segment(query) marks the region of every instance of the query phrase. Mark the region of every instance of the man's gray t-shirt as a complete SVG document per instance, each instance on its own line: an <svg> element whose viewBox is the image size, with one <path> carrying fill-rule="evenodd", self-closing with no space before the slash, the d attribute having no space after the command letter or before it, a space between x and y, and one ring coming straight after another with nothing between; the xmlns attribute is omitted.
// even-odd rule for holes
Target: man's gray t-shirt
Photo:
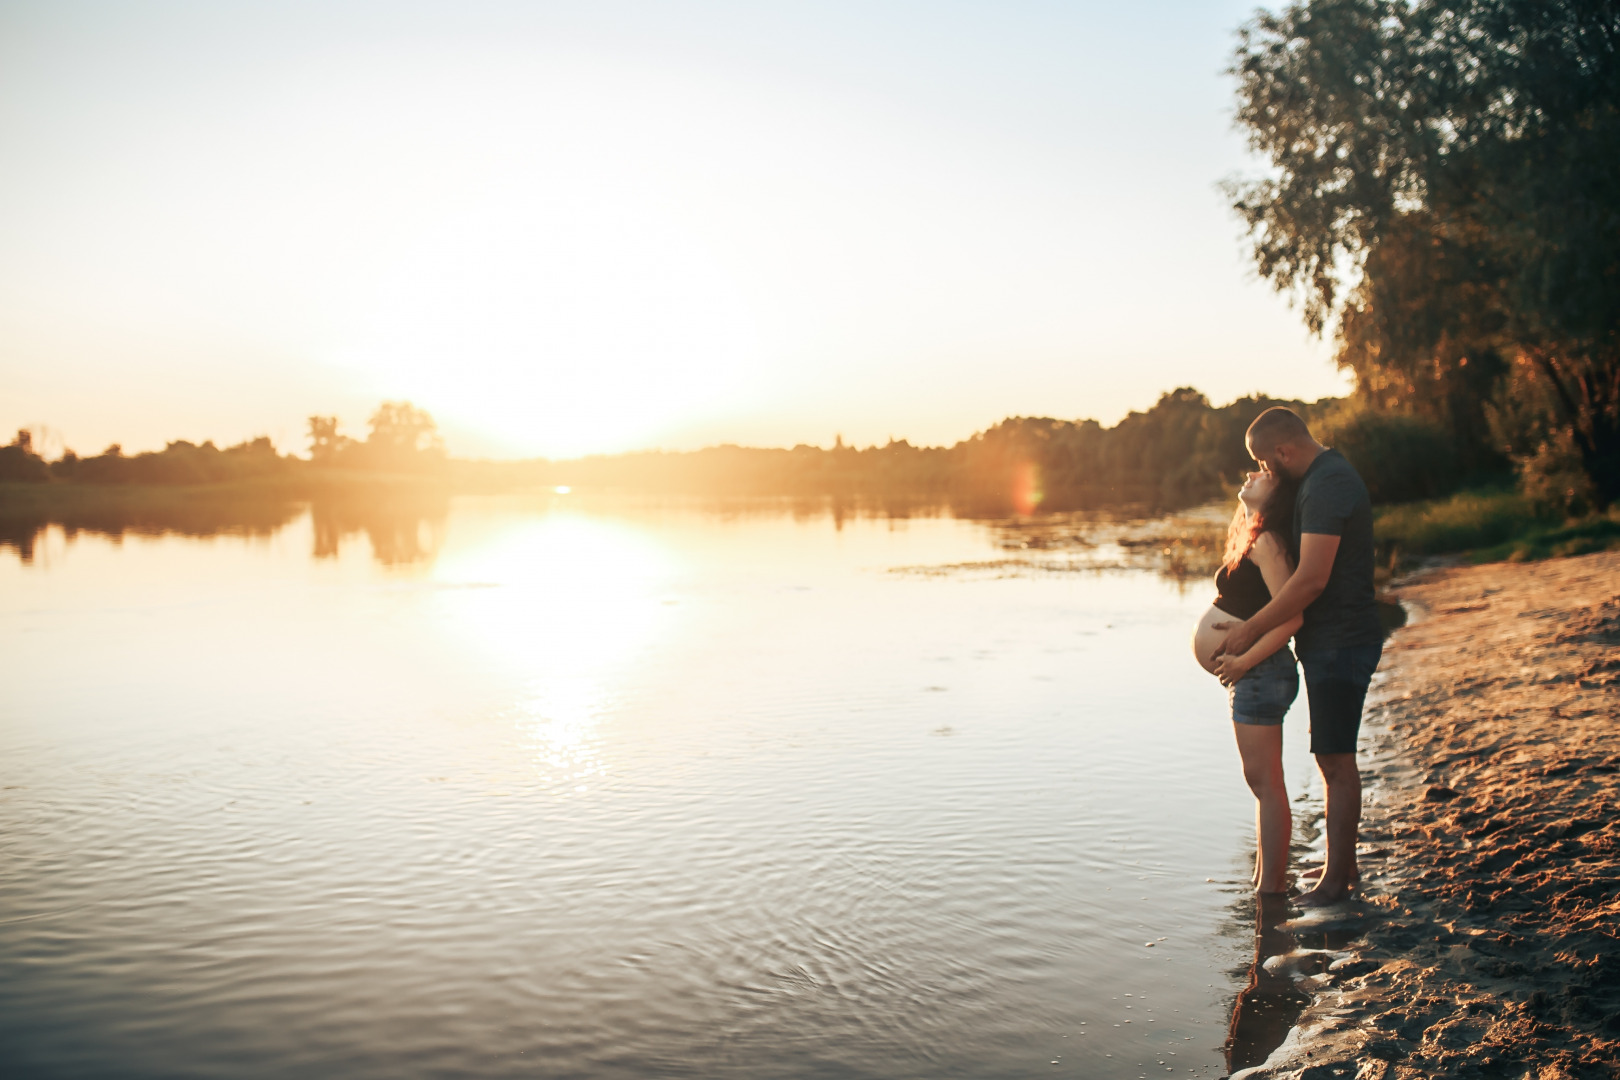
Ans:
<svg viewBox="0 0 1620 1080"><path fill-rule="evenodd" d="M1354 468L1338 451L1329 449L1317 455L1302 477L1296 497L1293 529L1296 553L1303 533L1315 533L1341 537L1327 584L1317 599L1304 609L1302 626L1295 636L1296 644L1302 652L1378 643L1382 637L1375 596L1374 579L1375 561L1372 506L1366 487Z"/></svg>

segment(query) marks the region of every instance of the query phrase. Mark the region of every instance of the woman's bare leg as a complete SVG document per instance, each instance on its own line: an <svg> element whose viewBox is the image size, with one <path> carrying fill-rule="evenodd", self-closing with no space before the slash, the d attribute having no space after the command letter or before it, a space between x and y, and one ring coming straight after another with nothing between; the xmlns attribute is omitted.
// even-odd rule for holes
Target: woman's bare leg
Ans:
<svg viewBox="0 0 1620 1080"><path fill-rule="evenodd" d="M1246 782L1256 799L1257 853L1255 880L1257 890L1264 893L1285 892L1289 885L1288 862L1292 833L1292 817L1284 780L1282 761L1282 726L1239 724L1233 724Z"/></svg>

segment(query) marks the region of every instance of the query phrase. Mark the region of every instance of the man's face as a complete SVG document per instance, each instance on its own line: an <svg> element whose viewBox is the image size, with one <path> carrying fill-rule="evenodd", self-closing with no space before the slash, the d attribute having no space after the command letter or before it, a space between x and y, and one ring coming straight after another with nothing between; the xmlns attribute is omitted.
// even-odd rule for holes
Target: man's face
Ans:
<svg viewBox="0 0 1620 1080"><path fill-rule="evenodd" d="M1247 440L1246 445L1251 457L1263 471L1282 476L1287 476L1284 459L1286 455L1282 446L1274 445L1268 448L1255 445L1254 440Z"/></svg>

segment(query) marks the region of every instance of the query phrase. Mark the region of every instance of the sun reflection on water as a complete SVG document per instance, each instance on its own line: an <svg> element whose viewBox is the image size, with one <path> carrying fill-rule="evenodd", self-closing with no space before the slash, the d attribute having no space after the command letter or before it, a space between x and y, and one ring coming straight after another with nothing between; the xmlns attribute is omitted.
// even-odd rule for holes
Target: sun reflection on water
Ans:
<svg viewBox="0 0 1620 1080"><path fill-rule="evenodd" d="M453 634L522 687L511 721L533 746L533 761L549 787L559 791L583 791L612 767L603 752L600 727L616 701L620 675L672 621L676 608L665 601L681 562L642 530L565 511L513 521L483 542L442 560L434 576L447 583L488 583L495 588L446 590L444 597Z"/></svg>

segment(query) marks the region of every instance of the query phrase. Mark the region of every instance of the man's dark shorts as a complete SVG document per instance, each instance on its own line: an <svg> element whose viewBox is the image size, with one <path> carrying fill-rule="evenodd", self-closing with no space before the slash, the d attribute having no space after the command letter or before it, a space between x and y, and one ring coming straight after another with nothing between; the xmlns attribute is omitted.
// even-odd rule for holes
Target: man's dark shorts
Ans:
<svg viewBox="0 0 1620 1080"><path fill-rule="evenodd" d="M1299 652L1309 704L1311 746L1311 754L1355 753L1365 696L1381 655L1382 643L1368 644Z"/></svg>

